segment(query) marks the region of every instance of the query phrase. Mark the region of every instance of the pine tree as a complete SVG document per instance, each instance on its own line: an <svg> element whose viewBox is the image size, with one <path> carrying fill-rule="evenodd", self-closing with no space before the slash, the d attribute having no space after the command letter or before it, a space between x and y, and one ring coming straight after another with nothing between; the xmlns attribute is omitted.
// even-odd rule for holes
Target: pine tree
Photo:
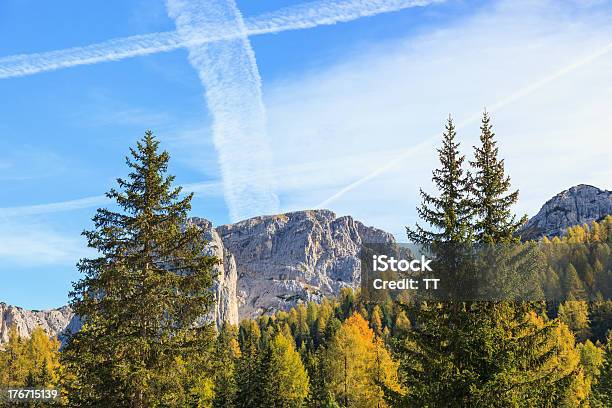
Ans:
<svg viewBox="0 0 612 408"><path fill-rule="evenodd" d="M579 277L576 269L572 263L568 263L565 273L563 284L563 288L566 295L566 299L571 300L586 300L587 297L583 282L581 281Z"/></svg>
<svg viewBox="0 0 612 408"><path fill-rule="evenodd" d="M558 314L559 320L566 324L574 334L578 342L584 342L590 335L590 325L588 305L585 301L569 300L559 305Z"/></svg>
<svg viewBox="0 0 612 408"><path fill-rule="evenodd" d="M483 115L480 139L481 143L480 147L474 147L474 161L469 163L474 167L472 195L473 193L472 206L474 211L478 218L474 226L477 241L487 243L508 242L513 240L516 231L526 220L526 216L517 221L510 208L518 201L518 190L510 193L510 177L505 174L504 159L499 159L497 143L494 139L495 135L492 130L489 114L485 111Z"/></svg>
<svg viewBox="0 0 612 408"><path fill-rule="evenodd" d="M612 300L606 300L600 299L591 304L591 329L594 340L597 340L605 344L608 332L612 333Z"/></svg>
<svg viewBox="0 0 612 408"><path fill-rule="evenodd" d="M553 268L549 266L546 272L544 289L545 293L546 299L552 302L560 300L562 297L562 290L560 280L557 274Z"/></svg>
<svg viewBox="0 0 612 408"><path fill-rule="evenodd" d="M326 382L333 393L337 402L341 403L346 407L370 407L374 406L385 407L383 387L398 393L402 391L398 384L397 371L397 363L392 360L390 354L368 326L367 321L356 312L344 322L333 338L323 357L326 375Z"/></svg>
<svg viewBox="0 0 612 408"><path fill-rule="evenodd" d="M451 301L427 302L411 305L399 304L414 324L395 343L397 355L401 356L400 377L407 391L404 396L389 392L390 402L398 406L458 407L469 406L560 406L567 400L584 402L578 366L580 357L574 347L574 337L565 325L557 321L549 321L536 312L542 305L516 301L474 302L468 289L479 295L482 289L472 283L456 289ZM435 249L438 243L456 243L460 245L441 245L453 251L435 251L435 272L442 281L457 285L465 280L475 279L472 274L481 270L473 266L484 266L490 269L489 282L514 283L525 272L529 272L529 287L538 292L535 277L545 275L543 257L536 245L522 246L514 235L521 222L517 222L510 209L518 197L518 192L510 193L510 178L504 174L504 161L498 159L498 149L485 111L481 135L482 147L476 149L474 186L468 189L469 179L460 185L466 186L460 200L445 201L426 195L419 210L420 217L434 228L432 232L421 228L407 231L410 239ZM450 167L441 157L442 169L435 171L433 181L439 189L457 182L457 177L440 177ZM478 244L513 244L499 251L495 245L471 245L473 240ZM500 294L514 294L502 286L494 286ZM471 253L472 248L490 249L494 252ZM457 207L462 208L463 218L453 216ZM451 138L445 133L445 147ZM451 150L443 147L440 152ZM570 385L575 392L569 393Z"/></svg>
<svg viewBox="0 0 612 408"><path fill-rule="evenodd" d="M210 398L211 378L204 366L193 367L195 363L204 364L212 345L213 330L209 324L198 324L209 311L214 298L209 289L212 283L214 266L218 261L204 252L206 242L197 227L188 223L187 217L191 206L192 193L181 198L181 188L172 186L175 177L167 175L169 153L159 151L159 143L148 130L125 161L131 172L127 179L117 179L119 190L112 188L106 196L115 202L118 210L99 209L93 219L95 229L83 232L90 248L97 250L100 257L80 260L77 268L85 276L76 283L70 295L72 308L83 321L83 328L71 337L63 355L67 367L74 379L69 394L71 406L93 406L97 405L142 407L155 405L180 406Z"/></svg>
<svg viewBox="0 0 612 408"><path fill-rule="evenodd" d="M0 351L0 384L7 386L18 386L24 383L25 379L31 371L31 367L27 359L25 342L18 333L15 325L10 325L8 335L8 342L3 345L3 350Z"/></svg>
<svg viewBox="0 0 612 408"><path fill-rule="evenodd" d="M378 336L382 335L383 328L381 316L381 310L379 306L375 305L370 316L370 325L374 331L374 333Z"/></svg>
<svg viewBox="0 0 612 408"><path fill-rule="evenodd" d="M262 362L264 375L264 395L262 407L267 407L290 408L302 406L309 392L309 379L299 354L296 350L292 338L288 338L282 332L278 332L273 338L270 343L265 357Z"/></svg>
<svg viewBox="0 0 612 408"><path fill-rule="evenodd" d="M215 353L215 394L213 404L214 408L230 408L235 406L234 402L236 397L237 390L236 377L236 366L241 354L237 338L237 331L235 326L224 323L220 329L216 340Z"/></svg>
<svg viewBox="0 0 612 408"><path fill-rule="evenodd" d="M396 319L393 330L393 335L398 338L406 337L405 336L411 328L411 323L405 311L401 309L397 314Z"/></svg>
<svg viewBox="0 0 612 408"><path fill-rule="evenodd" d="M328 386L324 377L324 368L322 363L325 347L321 345L316 352L309 351L302 357L309 379L309 394L307 398L306 406L312 406L317 407L324 406L328 398L329 393Z"/></svg>
<svg viewBox="0 0 612 408"><path fill-rule="evenodd" d="M598 380L594 387L593 404L594 407L609 407L612 400L612 332L608 337L603 352L604 352L602 364L601 366Z"/></svg>
<svg viewBox="0 0 612 408"><path fill-rule="evenodd" d="M590 340L586 340L585 342L577 346L580 356L580 364L583 374L584 380L582 386L587 396L591 396L593 400L593 387L598 383L604 361L605 354L605 350L593 344Z"/></svg>
<svg viewBox="0 0 612 408"><path fill-rule="evenodd" d="M428 230L422 227L417 223L414 229L406 228L409 241L427 246L437 243L465 243L471 235L470 222L472 215L468 194L470 178L463 168L464 157L459 150L460 144L455 141L456 133L453 119L449 116L443 136L442 147L437 150L441 167L433 171L432 179L439 193L438 197L420 190L422 202L417 211L421 219L434 228L434 230Z"/></svg>
<svg viewBox="0 0 612 408"><path fill-rule="evenodd" d="M239 330L239 340L241 356L238 361L236 373L236 380L238 387L238 392L236 398L236 406L247 408L261 406L262 396L261 384L263 381L263 377L261 370L260 342L262 337L260 328L255 321L250 320L246 320L241 323Z"/></svg>
<svg viewBox="0 0 612 408"><path fill-rule="evenodd" d="M447 310L440 306L431 306L422 313L431 313L431 318L419 320L406 340L398 344L402 357L401 368L408 391L398 406L454 407L525 406L565 406L561 402L571 397L583 401L584 395L567 394L573 383L579 391L582 377L579 367L579 354L575 347L573 335L563 323L547 322L529 309L528 305L517 307L508 303L482 303L466 309L462 316L455 313L439 313ZM450 335L449 326L456 334Z"/></svg>
<svg viewBox="0 0 612 408"><path fill-rule="evenodd" d="M36 327L32 332L29 338L23 338L19 335L15 326L10 326L9 331L9 338L7 343L0 346L0 384L13 387L57 387L59 383L58 371L59 367L59 341L54 338L50 338L41 327Z"/></svg>

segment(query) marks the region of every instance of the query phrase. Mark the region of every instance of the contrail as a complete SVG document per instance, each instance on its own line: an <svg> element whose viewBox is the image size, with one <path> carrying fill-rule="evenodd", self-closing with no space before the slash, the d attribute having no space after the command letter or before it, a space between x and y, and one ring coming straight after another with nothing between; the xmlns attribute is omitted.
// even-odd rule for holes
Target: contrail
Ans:
<svg viewBox="0 0 612 408"><path fill-rule="evenodd" d="M261 94L261 81L248 36L308 28L345 22L373 15L441 2L442 0L322 0L284 8L245 20L233 0L203 0L192 2L181 0L167 0L169 15L176 20L177 31L148 34L107 41L99 44L37 54L11 56L0 59L0 79L34 74L74 66L113 61L186 47L189 52L190 63L196 68L206 89L206 100L213 117L213 133L224 183L224 192L232 221L243 219L253 215L278 212L278 199L274 193L270 169L271 156L266 133L266 116ZM257 183L239 183L246 175L256 176Z"/></svg>
<svg viewBox="0 0 612 408"><path fill-rule="evenodd" d="M612 51L612 43L610 43L599 50L540 79L499 100L486 109L490 112L495 112L532 93L554 81L563 77L578 69L591 63L604 56ZM425 139L417 145L405 150L391 161L347 185L332 195L315 206L315 208L324 208L334 201L356 188L386 172L413 155L439 138L439 132ZM480 119L483 112L476 112L457 125L455 129L460 129Z"/></svg>
<svg viewBox="0 0 612 408"><path fill-rule="evenodd" d="M253 35L282 32L282 31L312 28L319 26L346 22L383 13L393 12L408 8L421 7L437 3L441 3L446 0L338 0L334 1L326 0L310 1L301 5L283 8L273 12L265 13L259 16L245 20L248 35Z"/></svg>
<svg viewBox="0 0 612 408"><path fill-rule="evenodd" d="M45 214L70 211L103 206L109 204L110 202L105 195L100 195L96 196L91 196L72 200L50 203L10 207L0 207L0 220L4 218ZM183 193L198 192L205 192L212 193L221 188L221 183L215 182L200 182L202 183L183 184Z"/></svg>
<svg viewBox="0 0 612 408"><path fill-rule="evenodd" d="M108 199L103 195L102 195L60 202L34 205L15 207L8 207L0 208L0 219L5 218L19 216L26 216L51 213L76 210L98 206L108 203Z"/></svg>
<svg viewBox="0 0 612 408"><path fill-rule="evenodd" d="M282 32L352 21L364 17L442 2L443 0L320 0L296 6L291 6L257 16L244 19L243 31L238 31L232 26L220 26L218 32L199 31L186 38L178 32L160 32L115 39L86 46L39 53L15 55L0 58L0 79L24 76L76 66L114 61L195 46L225 40L237 39L248 36Z"/></svg>
<svg viewBox="0 0 612 408"><path fill-rule="evenodd" d="M279 201L273 190L271 174L271 154L266 130L267 125L261 90L261 81L254 54L247 36L243 18L234 0L167 0L168 14L175 20L178 33L187 40L207 32L229 31L243 34L239 37L188 47L190 64L196 69L205 88L206 101L213 118L213 140L217 153L224 185L224 193L231 221L242 220L258 214L278 213ZM257 173L258 183L240 183L240 178Z"/></svg>

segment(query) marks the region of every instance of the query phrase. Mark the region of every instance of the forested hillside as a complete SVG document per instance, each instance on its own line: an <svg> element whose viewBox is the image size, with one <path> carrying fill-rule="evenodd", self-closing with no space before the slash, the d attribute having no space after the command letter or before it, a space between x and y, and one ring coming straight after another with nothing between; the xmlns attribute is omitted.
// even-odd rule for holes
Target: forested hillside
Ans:
<svg viewBox="0 0 612 408"><path fill-rule="evenodd" d="M427 370L435 368L415 361L419 346L413 337L416 322L423 320L423 313L434 313L436 310L421 310L396 304L391 301L374 305L363 302L358 293L346 288L338 299L326 299L320 304L311 302L274 315L245 320L238 326L224 325L213 342L207 346L203 363L209 379L204 388L192 389L200 402L207 401L217 407L292 407L303 406L335 407L418 406L392 403L418 391L419 383L426 378L430 387L441 392L449 378L431 383L436 374ZM559 319L551 319L543 313L530 312L523 318L507 310L497 316L506 323L503 336L547 329L546 338L535 343L536 349L528 351L540 357L550 352L555 356L531 374L538 375L548 370L557 370L555 377L544 383L556 407L565 401L572 407L591 399L592 407L606 400L605 392L609 392L610 372L612 365L612 342L610 336L602 341L602 319L609 324L612 311L612 302L608 300L591 304L581 301L566 301L557 308ZM0 382L11 386L60 387L71 378L61 378L63 371L59 364L59 342L51 340L40 329L28 341L12 335L4 351L0 353ZM474 353L483 352L484 340L498 335L492 327L479 333L464 333ZM440 349L439 360L448 357ZM503 392L501 385L495 392ZM489 364L495 361L492 355Z"/></svg>

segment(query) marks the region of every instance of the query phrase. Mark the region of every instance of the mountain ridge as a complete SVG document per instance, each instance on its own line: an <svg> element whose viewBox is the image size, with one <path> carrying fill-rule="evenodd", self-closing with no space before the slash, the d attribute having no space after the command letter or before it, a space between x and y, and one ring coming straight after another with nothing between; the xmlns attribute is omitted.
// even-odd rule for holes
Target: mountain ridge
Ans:
<svg viewBox="0 0 612 408"><path fill-rule="evenodd" d="M367 226L349 216L338 217L331 210L304 210L275 215L259 216L235 223L213 227L212 223L204 218L192 217L187 221L199 227L208 242L206 253L218 258L220 262L213 270L217 276L211 289L217 301L210 315L203 317L202 321L214 321L218 328L225 321L236 325L242 319L289 308L303 301L320 301L323 297L336 295L344 287L358 287L360 272L359 252L362 242L394 242L393 235L379 229ZM67 329L72 332L79 328L79 322L68 306L42 311L32 311L8 305L0 311L0 344L8 339L8 328L15 323L20 335L27 338L36 325L41 325L51 336L60 336Z"/></svg>
<svg viewBox="0 0 612 408"><path fill-rule="evenodd" d="M348 215L339 217L331 210L303 210L274 215L258 216L234 223L215 227L205 218L191 217L189 222L199 227L209 243L206 251L220 260L214 271L217 277L212 288L217 301L210 315L202 318L219 326L225 321L236 325L242 319L289 308L300 302L321 301L323 297L336 295L344 287L357 287L359 283L359 251L362 243L396 242L392 235L380 229L368 226ZM538 239L544 236L563 235L568 227L599 220L612 213L612 192L585 184L579 184L559 193L547 201L519 232L523 239ZM7 341L9 325L15 324L20 335L27 337L38 324L51 335L59 336L66 331L76 331L80 323L68 306L39 311L0 303L0 344Z"/></svg>

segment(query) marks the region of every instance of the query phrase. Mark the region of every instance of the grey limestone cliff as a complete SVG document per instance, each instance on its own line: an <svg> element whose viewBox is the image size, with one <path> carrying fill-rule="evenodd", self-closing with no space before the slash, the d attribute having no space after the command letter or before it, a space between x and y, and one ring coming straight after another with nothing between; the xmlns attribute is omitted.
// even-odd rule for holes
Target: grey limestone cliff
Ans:
<svg viewBox="0 0 612 408"><path fill-rule="evenodd" d="M50 336L58 336L69 326L73 318L72 310L67 305L60 308L41 311L29 310L23 309L19 307L8 305L4 303L0 303L0 343L8 342L9 328L14 325L19 335L23 337L29 337L30 333L38 326L42 327Z"/></svg>
<svg viewBox="0 0 612 408"><path fill-rule="evenodd" d="M240 318L251 317L281 309L287 309L300 301L320 301L324 296L337 295L342 287L355 287L359 284L360 272L359 252L362 242L392 242L394 237L384 231L366 226L349 216L339 217L329 210L314 210L293 212L274 216L257 217L233 224L221 226L216 228L225 246L235 257L238 270L238 297Z"/></svg>
<svg viewBox="0 0 612 408"><path fill-rule="evenodd" d="M213 271L216 277L212 289L215 296L215 302L212 314L208 319L212 319L215 323L218 328L225 322L233 324L238 324L238 306L236 293L237 283L237 272L236 263L234 257L224 246L216 230L212 228L212 222L201 218L191 218L190 222L201 228L207 241L207 255L214 256L219 260Z"/></svg>
<svg viewBox="0 0 612 408"><path fill-rule="evenodd" d="M568 227L599 220L612 213L612 191L602 190L591 185L580 184L558 194L544 204L538 213L530 219L520 232L523 239L536 239L546 236L550 237L564 234Z"/></svg>

